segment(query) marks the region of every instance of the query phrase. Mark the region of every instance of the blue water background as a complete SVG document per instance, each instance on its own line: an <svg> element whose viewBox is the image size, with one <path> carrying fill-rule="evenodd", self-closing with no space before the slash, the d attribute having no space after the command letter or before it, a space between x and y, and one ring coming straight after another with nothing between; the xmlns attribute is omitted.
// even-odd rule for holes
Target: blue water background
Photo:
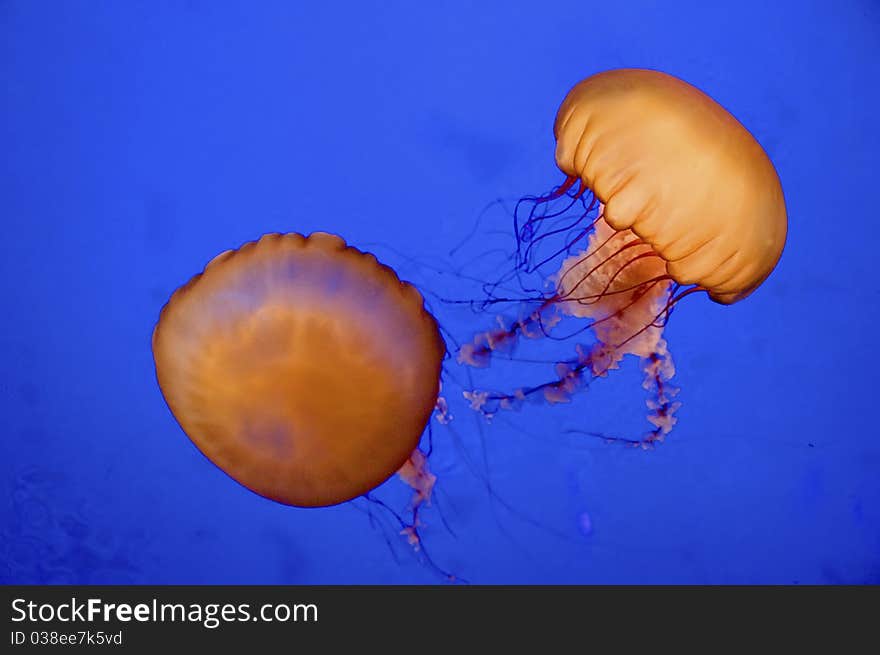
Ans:
<svg viewBox="0 0 880 655"><path fill-rule="evenodd" d="M441 296L462 282L422 264L444 262L489 202L547 190L562 179L553 163L552 123L558 103L577 80L603 69L630 66L664 69L707 91L749 127L774 160L785 189L790 219L789 241L778 269L753 297L727 309L698 296L681 303L667 329L681 391L680 423L663 447L648 453L572 436L573 427L633 435L647 427L639 371L632 362L566 407L531 406L483 425L458 402L451 429L435 425L437 503L424 516L424 542L436 564L472 582L492 583L880 583L880 450L877 417L878 236L876 202L880 90L880 6L875 2L490 2L486 3L98 2L0 1L0 281L4 314L0 328L0 581L19 583L436 583L443 577L410 551L387 518L361 502L322 510L296 510L262 499L230 480L193 447L166 408L154 378L149 336L167 296L216 254L271 231L332 231L373 252L414 282ZM492 324L494 317L434 304L439 318L461 337ZM510 231L509 215L497 207L485 215L482 230ZM399 506L407 501L405 489L394 479L378 491ZM451 379L444 390L455 400L462 392Z"/></svg>

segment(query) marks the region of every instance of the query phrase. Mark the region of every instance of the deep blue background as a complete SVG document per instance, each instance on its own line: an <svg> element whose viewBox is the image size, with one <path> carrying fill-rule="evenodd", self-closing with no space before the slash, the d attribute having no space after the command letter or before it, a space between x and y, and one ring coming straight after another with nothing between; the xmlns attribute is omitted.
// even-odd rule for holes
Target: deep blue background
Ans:
<svg viewBox="0 0 880 655"><path fill-rule="evenodd" d="M488 201L546 190L561 179L553 164L552 123L558 104L575 81L600 70L625 66L660 68L700 86L732 111L762 142L780 172L790 213L789 241L779 267L761 290L729 309L695 297L680 306L667 331L683 391L679 425L664 447L649 453L571 438L571 425L629 433L643 429L644 398L634 366L625 367L567 408L533 406L483 427L460 406L451 430L436 429L439 506L426 514L425 541L438 564L475 582L880 583L880 452L877 423L877 196L880 9L876 2L537 2L533 3L51 2L1 0L0 7L0 213L2 220L0 363L0 577L4 582L281 583L439 582L387 527L374 529L360 505L299 511L263 500L231 481L197 452L174 422L155 383L149 338L160 308L172 291L219 252L270 231L330 230L374 252L415 282L443 294L443 280L394 252L437 261L465 236ZM438 317L464 336L492 320L439 307ZM508 215L489 212L485 229L508 230ZM379 490L397 502L404 498L399 481Z"/></svg>

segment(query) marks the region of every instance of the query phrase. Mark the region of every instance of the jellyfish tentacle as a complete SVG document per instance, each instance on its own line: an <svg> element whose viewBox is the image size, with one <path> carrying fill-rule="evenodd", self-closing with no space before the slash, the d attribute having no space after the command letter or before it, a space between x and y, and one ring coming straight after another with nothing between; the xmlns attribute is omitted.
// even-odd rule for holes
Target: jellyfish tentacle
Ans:
<svg viewBox="0 0 880 655"><path fill-rule="evenodd" d="M510 352L519 338L534 338L547 335L548 331L558 323L558 317L555 311L555 296L545 300L535 309L506 326L502 316L495 317L500 326L496 329L478 333L470 342L462 344L458 354L458 362L467 365L479 368L483 368L489 365L492 356L496 351ZM532 331L536 325L538 331Z"/></svg>
<svg viewBox="0 0 880 655"><path fill-rule="evenodd" d="M639 355L645 375L645 387L651 394L647 400L652 430L639 439L620 439L628 444L643 445L661 441L675 423L674 413L678 406L673 399L678 390L667 381L675 369L661 333L674 304L693 291L675 283L662 266L662 259L653 248L634 233L613 231L603 220L601 204L598 215L586 228L589 238L583 252L564 261L555 277L556 291L542 299L537 309L522 320L507 324L500 320L499 329L477 335L458 361L485 366L495 353L508 351L520 336L542 336L554 339L569 339L575 335L550 335L541 324L549 309L554 309L554 327L566 314L586 320L575 334L588 330L594 333L596 340L591 346L576 345L577 357L555 363L554 378L539 384L519 388L510 392L470 390L463 393L473 408L490 420L498 411L519 408L526 400L533 399L553 404L569 402L576 393L588 387L591 380L606 376L629 353ZM566 237L563 246L554 250L554 257L566 251L569 243L583 237L578 234ZM550 230L542 235L555 236L561 232ZM542 329L531 334L528 328L536 326ZM544 258L539 266L553 259Z"/></svg>
<svg viewBox="0 0 880 655"><path fill-rule="evenodd" d="M562 185L561 185L554 191L550 195L551 198L559 197L567 193L580 179L576 176L570 175L566 177L566 178Z"/></svg>
<svg viewBox="0 0 880 655"><path fill-rule="evenodd" d="M423 525L417 513L413 514L409 520L383 500L371 493L365 493L363 498L383 510L390 516L400 529L399 534L406 538L407 543L420 555L429 568L448 582L468 584L467 580L439 566L430 555L419 530Z"/></svg>
<svg viewBox="0 0 880 655"><path fill-rule="evenodd" d="M681 406L681 402L674 400L680 389L669 382L675 373L675 369L672 357L665 340L660 339L657 349L646 358L642 358L642 369L645 376L642 386L652 394L646 401L649 412L647 416L648 421L654 425L654 429L644 438L648 442L662 442L672 430L678 419L674 415Z"/></svg>

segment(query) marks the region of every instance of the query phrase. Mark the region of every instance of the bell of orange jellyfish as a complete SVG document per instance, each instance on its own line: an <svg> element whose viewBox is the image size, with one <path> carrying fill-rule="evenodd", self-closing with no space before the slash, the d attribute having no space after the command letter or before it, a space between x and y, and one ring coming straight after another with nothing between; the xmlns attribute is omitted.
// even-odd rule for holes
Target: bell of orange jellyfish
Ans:
<svg viewBox="0 0 880 655"><path fill-rule="evenodd" d="M476 366L486 365L493 354L512 347L520 337L546 337L565 316L587 319L595 341L588 347L577 344L575 357L557 364L555 380L509 392L472 391L467 394L475 408L487 413L516 405L528 396L539 395L550 402L563 402L592 378L608 374L626 354L640 356L650 397L648 418L654 427L638 444L661 440L674 426L677 390L668 383L675 370L662 330L675 303L691 293L705 291L716 303L731 304L748 296L767 278L780 258L787 231L786 210L779 178L764 150L736 119L707 95L677 78L656 71L627 69L599 73L577 84L564 99L555 120L556 164L568 177L565 184L549 194L520 200L515 213L517 275L534 273L561 260L549 275L554 291L531 298L490 298L490 302L527 300L532 309L496 329L479 334L459 351L459 361ZM549 255L539 250L554 242Z"/></svg>
<svg viewBox="0 0 880 655"><path fill-rule="evenodd" d="M338 236L316 232L310 236L271 234L214 258L199 275L175 292L163 309L153 335L153 350L158 381L169 407L187 435L210 460L237 481L258 494L292 506L324 506L343 502L368 492L401 468L406 476L429 475L413 456L437 400L445 346L433 317L424 308L420 293L372 256L349 246Z"/></svg>
<svg viewBox="0 0 880 655"><path fill-rule="evenodd" d="M558 111L554 131L557 139L556 160L561 171L582 181L605 204L604 219L615 231L630 229L661 257L671 278L682 285L697 284L715 301L728 304L746 297L771 273L781 255L787 231L786 211L780 182L772 163L754 137L723 107L694 87L670 75L650 70L624 69L599 73L579 83L569 92Z"/></svg>

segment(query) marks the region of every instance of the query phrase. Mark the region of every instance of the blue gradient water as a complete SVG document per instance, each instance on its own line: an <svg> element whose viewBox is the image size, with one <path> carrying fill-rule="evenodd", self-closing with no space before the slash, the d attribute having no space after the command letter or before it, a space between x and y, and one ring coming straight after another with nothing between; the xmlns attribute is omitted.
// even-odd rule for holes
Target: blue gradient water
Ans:
<svg viewBox="0 0 880 655"><path fill-rule="evenodd" d="M217 583L429 583L443 580L410 551L383 514L365 503L304 511L267 502L233 482L198 453L169 414L155 381L149 339L160 308L170 294L216 254L271 231L332 231L369 250L431 294L447 294L462 281L422 265L444 261L491 200L541 192L562 180L553 163L552 119L569 86L598 70L631 65L665 70L700 86L735 114L764 145L781 174L790 216L789 240L780 267L748 301L726 308L694 296L680 306L666 331L682 388L680 422L664 447L648 453L576 437L571 429L595 429L631 435L647 427L639 374L632 362L566 407L531 406L482 425L460 402L454 362L444 390L456 406L453 424L434 429L437 505L425 514L424 541L437 565L475 582L880 583L880 450L876 414L877 237L875 180L880 142L875 115L880 95L880 8L875 2L599 3L401 3L31 2L3 0L0 4L0 212L3 228L0 429L0 576L2 582ZM493 321L433 301L438 318L461 338ZM493 210L480 226L486 232L509 230L509 215ZM401 507L407 491L394 479L378 492Z"/></svg>

